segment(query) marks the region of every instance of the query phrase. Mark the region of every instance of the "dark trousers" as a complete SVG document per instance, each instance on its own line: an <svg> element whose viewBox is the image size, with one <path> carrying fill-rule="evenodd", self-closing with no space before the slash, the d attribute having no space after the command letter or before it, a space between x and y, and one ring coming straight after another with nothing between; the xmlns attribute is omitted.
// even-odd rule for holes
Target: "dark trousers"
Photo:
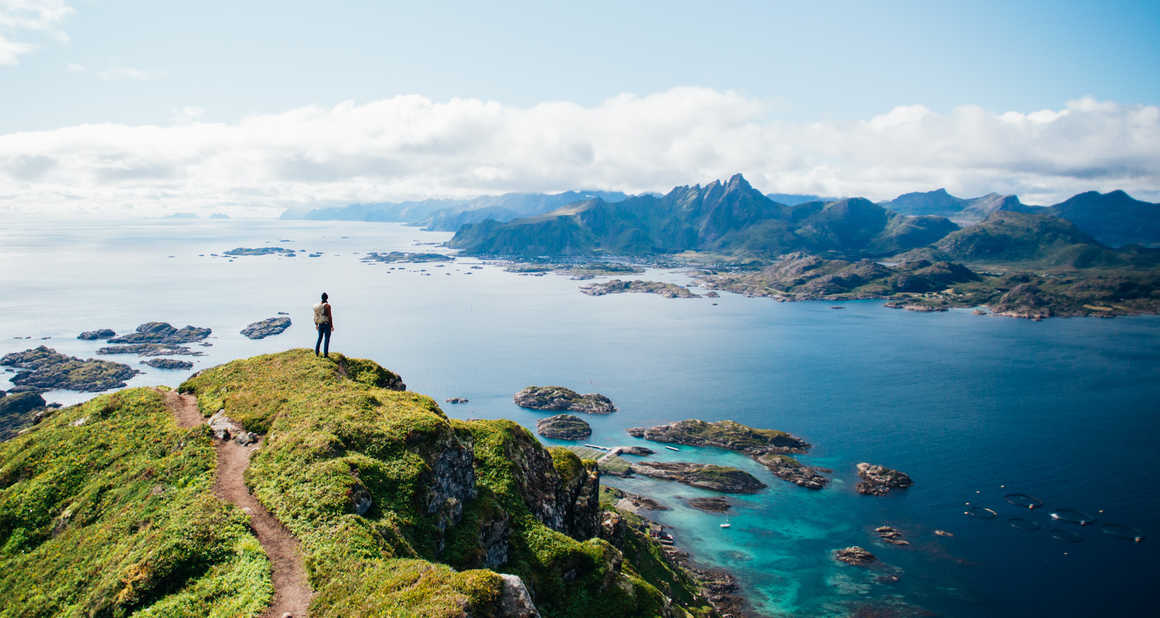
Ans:
<svg viewBox="0 0 1160 618"><path fill-rule="evenodd" d="M318 337L315 347L315 352L318 356L320 346L322 346L322 353L324 356L328 356L329 346L332 328L329 323L317 325Z"/></svg>

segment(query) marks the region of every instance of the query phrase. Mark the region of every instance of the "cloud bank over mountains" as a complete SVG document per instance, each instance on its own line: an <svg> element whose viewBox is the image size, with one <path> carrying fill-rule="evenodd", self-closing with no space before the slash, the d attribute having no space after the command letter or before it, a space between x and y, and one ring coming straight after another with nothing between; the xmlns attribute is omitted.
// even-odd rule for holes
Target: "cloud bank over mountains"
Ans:
<svg viewBox="0 0 1160 618"><path fill-rule="evenodd" d="M919 105L902 106L859 122L790 124L777 120L776 104L730 91L683 87L643 96L622 94L592 106L552 101L524 108L470 98L437 102L415 94L360 104L351 102L248 117L234 123L202 123L200 114L183 115L168 126L93 124L0 135L0 211L45 215L108 214L158 215L179 211L272 215L289 206L590 188L630 191L667 191L674 185L703 182L742 171L760 190L889 199L903 192L946 187L954 194L1017 193L1028 203L1050 203L1081 191L1123 189L1142 199L1160 199L1160 107L1078 99L1056 110L994 112L966 104L943 114Z"/></svg>

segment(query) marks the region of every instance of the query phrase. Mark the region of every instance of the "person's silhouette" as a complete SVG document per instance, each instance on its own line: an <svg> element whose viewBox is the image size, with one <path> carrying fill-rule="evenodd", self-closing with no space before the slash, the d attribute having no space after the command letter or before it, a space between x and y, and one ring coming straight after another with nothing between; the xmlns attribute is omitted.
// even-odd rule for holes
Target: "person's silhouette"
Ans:
<svg viewBox="0 0 1160 618"><path fill-rule="evenodd" d="M321 345L322 348L322 356L328 357L329 346L331 335L334 329L333 314L331 306L328 301L328 294L324 291L321 295L321 301L313 306L314 320L318 332L318 336L315 347L315 355L319 355Z"/></svg>

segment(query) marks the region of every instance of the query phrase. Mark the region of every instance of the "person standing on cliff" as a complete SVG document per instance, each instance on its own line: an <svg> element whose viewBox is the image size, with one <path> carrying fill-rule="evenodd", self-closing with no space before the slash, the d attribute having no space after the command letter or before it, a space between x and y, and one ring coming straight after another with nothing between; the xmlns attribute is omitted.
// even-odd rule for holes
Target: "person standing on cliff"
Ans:
<svg viewBox="0 0 1160 618"><path fill-rule="evenodd" d="M314 320L318 333L318 337L315 347L315 353L318 357L320 350L320 346L322 346L322 356L328 357L329 346L331 335L334 329L332 308L328 301L328 294L324 291L321 295L321 301L313 306Z"/></svg>

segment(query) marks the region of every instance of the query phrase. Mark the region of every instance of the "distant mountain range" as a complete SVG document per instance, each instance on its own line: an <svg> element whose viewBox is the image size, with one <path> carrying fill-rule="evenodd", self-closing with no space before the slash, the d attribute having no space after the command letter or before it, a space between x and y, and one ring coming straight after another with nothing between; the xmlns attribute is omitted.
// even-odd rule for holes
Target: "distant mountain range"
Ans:
<svg viewBox="0 0 1160 618"><path fill-rule="evenodd" d="M677 187L663 196L635 196L613 204L599 198L571 205L543 215L504 222L489 220L461 227L449 244L469 254L523 256L655 255L689 250L774 256L797 250L844 256L883 256L930 244L958 228L943 217L911 217L896 213L859 197L827 203L816 201L791 206L775 202L751 186L739 173L723 183Z"/></svg>
<svg viewBox="0 0 1160 618"><path fill-rule="evenodd" d="M885 255L931 244L959 228L971 229L998 213L1015 212L1049 216L1070 222L1091 241L1111 248L1134 244L1160 248L1160 204L1138 201L1122 191L1081 193L1059 204L1040 206L1023 204L1017 196L993 193L973 198L956 197L943 189L905 194L876 204L861 198L836 199L811 194L759 193L738 174L727 182L678 187L666 194L629 195L611 191L568 191L560 193L513 193L464 199L442 199L350 205L338 207L287 210L282 219L394 221L445 231L459 231L452 243L470 253L517 256L618 254L640 255L689 250L739 252L767 255L799 250L855 257Z"/></svg>

